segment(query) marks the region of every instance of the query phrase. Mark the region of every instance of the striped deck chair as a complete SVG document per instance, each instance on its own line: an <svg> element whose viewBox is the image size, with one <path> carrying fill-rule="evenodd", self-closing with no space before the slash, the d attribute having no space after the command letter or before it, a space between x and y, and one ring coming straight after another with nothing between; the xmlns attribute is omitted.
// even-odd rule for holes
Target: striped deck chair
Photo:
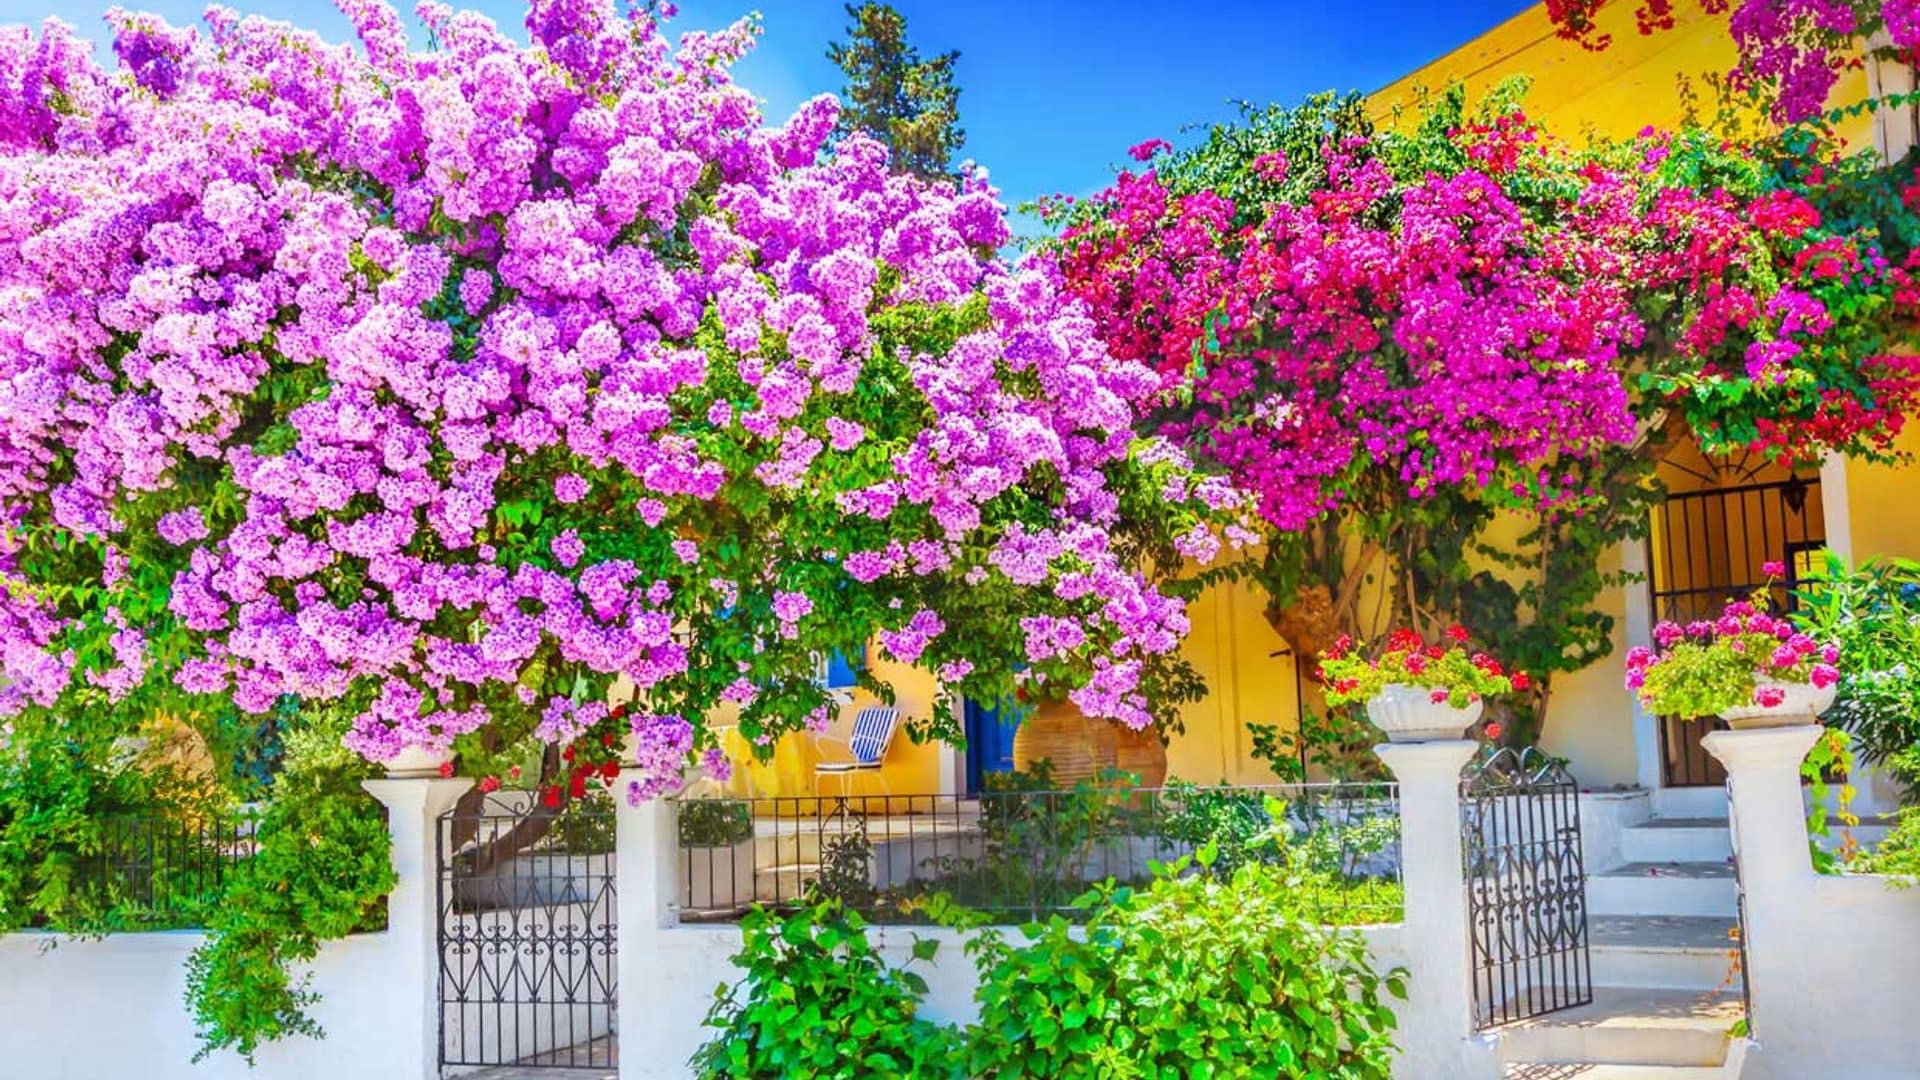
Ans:
<svg viewBox="0 0 1920 1080"><path fill-rule="evenodd" d="M871 772L882 777L881 784L883 791L889 794L880 768L899 725L899 711L893 707L875 706L860 710L855 720L850 736L844 740L822 735L818 741L839 743L847 749L847 757L837 760L822 760L816 766L816 789L826 776L838 776L841 780L843 798L848 792L849 778L857 772Z"/></svg>

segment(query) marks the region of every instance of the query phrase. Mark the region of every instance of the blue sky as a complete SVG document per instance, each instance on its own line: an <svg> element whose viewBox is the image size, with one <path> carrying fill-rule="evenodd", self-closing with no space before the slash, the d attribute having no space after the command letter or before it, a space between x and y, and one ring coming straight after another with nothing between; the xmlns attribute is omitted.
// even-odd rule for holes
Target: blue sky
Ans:
<svg viewBox="0 0 1920 1080"><path fill-rule="evenodd" d="M1102 187L1130 145L1154 136L1180 142L1182 127L1231 117L1233 100L1292 102L1319 90L1375 89L1530 6L1526 0L1254 0L1051 2L1046 0L895 0L923 53L960 49L961 115L968 137L964 154L985 164L1012 204L1052 191L1083 194ZM759 49L736 69L741 82L761 97L775 122L815 93L838 91L842 79L823 53L847 23L840 0L681 0L680 29L716 27L758 7L766 29ZM99 17L113 0L0 0L0 23L36 22L56 13L91 37L104 33ZM231 7L300 23L339 41L351 28L326 0L223 0ZM204 0L119 0L125 8L155 10L177 24L197 22ZM519 0L469 3L519 35L523 6Z"/></svg>

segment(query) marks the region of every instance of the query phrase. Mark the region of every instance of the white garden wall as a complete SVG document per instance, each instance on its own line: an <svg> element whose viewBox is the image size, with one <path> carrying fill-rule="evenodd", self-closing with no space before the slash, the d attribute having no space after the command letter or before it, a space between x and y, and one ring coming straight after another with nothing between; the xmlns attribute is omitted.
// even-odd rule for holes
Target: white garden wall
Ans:
<svg viewBox="0 0 1920 1080"><path fill-rule="evenodd" d="M1750 953L1756 992L1754 1023L1756 1045L1748 1063L1748 1080L1805 1080L1816 1075L1861 1080L1913 1080L1920 1070L1920 892L1892 890L1881 876L1812 876L1788 902L1749 892Z"/></svg>
<svg viewBox="0 0 1920 1080"><path fill-rule="evenodd" d="M1892 890L1885 878L1870 876L1822 876L1811 870L1799 772L1800 764L1822 729L1807 726L1710 734L1706 747L1727 766L1731 781L1734 838L1745 893L1748 970L1755 1046L1747 1059L1745 1080L1806 1080L1829 1077L1851 1080L1912 1080L1920 1075L1920 993L1914 986L1920 967L1920 892Z"/></svg>
<svg viewBox="0 0 1920 1080"><path fill-rule="evenodd" d="M202 939L199 933L132 933L79 941L47 934L19 933L0 936L0 1076L25 1080L217 1080L269 1077L279 1080L374 1080L387 1077L419 1080L420 1071L399 1068L420 1056L407 1043L405 1029L391 1022L396 1011L412 1008L409 991L392 980L388 953L394 943L388 934L363 935L327 945L312 969L312 988L324 996L312 1013L330 1037L322 1041L295 1039L268 1046L258 1054L258 1070L250 1072L241 1058L224 1052L196 1066L189 1063L198 1045L185 1001L185 960Z"/></svg>

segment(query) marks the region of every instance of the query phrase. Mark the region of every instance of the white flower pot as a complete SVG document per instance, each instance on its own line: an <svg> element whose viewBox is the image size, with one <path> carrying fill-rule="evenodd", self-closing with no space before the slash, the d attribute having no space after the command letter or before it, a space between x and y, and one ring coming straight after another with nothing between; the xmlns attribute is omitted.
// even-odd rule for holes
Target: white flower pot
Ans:
<svg viewBox="0 0 1920 1080"><path fill-rule="evenodd" d="M395 756L385 763L386 774L391 778L436 778L440 776L442 766L451 761L453 756L450 750L433 749L417 745L407 745Z"/></svg>
<svg viewBox="0 0 1920 1080"><path fill-rule="evenodd" d="M1395 683L1386 686L1366 702L1366 711L1371 722L1385 733L1390 742L1420 742L1459 739L1482 715L1485 703L1477 699L1464 708L1457 708L1444 701L1434 703L1431 689Z"/></svg>
<svg viewBox="0 0 1920 1080"><path fill-rule="evenodd" d="M1808 725L1818 723L1818 717L1832 705L1837 695L1837 684L1818 689L1810 683L1782 681L1769 677L1756 677L1756 690L1763 687L1778 687L1785 696L1778 705L1768 706L1749 704L1726 709L1720 714L1734 730L1743 730Z"/></svg>

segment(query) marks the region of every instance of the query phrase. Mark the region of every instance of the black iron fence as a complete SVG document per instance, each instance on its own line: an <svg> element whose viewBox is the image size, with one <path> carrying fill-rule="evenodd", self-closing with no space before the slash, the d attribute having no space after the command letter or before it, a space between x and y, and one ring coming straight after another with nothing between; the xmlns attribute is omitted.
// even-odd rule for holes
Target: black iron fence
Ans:
<svg viewBox="0 0 1920 1080"><path fill-rule="evenodd" d="M777 907L799 904L813 894L833 895L881 925L926 922L928 901L937 894L1003 923L1080 913L1077 901L1097 882L1144 885L1161 865L1211 849L1211 872L1226 873L1248 860L1290 867L1305 910L1332 924L1396 922L1402 911L1397 790L1391 783L1208 788L1181 786L1153 789L1085 787L1075 790L994 790L973 797L936 795L686 800L678 804L680 917L683 922L733 921L756 904Z"/></svg>
<svg viewBox="0 0 1920 1080"><path fill-rule="evenodd" d="M236 866L253 854L256 819L252 814L194 815L174 811L110 816L100 819L90 849L75 862L67 885L73 917L86 929L107 932L200 928L217 903Z"/></svg>
<svg viewBox="0 0 1920 1080"><path fill-rule="evenodd" d="M611 1068L618 1064L612 1033L617 1001L614 806L606 795L549 808L526 792L471 796L442 817L438 828L439 963L441 1058L444 1065L514 1065L555 1068Z"/></svg>
<svg viewBox="0 0 1920 1080"><path fill-rule="evenodd" d="M1470 767L1462 782L1462 828L1472 950L1471 967L1476 1021L1483 1029L1592 1002L1593 994L1577 784L1561 764L1533 750L1503 749Z"/></svg>

